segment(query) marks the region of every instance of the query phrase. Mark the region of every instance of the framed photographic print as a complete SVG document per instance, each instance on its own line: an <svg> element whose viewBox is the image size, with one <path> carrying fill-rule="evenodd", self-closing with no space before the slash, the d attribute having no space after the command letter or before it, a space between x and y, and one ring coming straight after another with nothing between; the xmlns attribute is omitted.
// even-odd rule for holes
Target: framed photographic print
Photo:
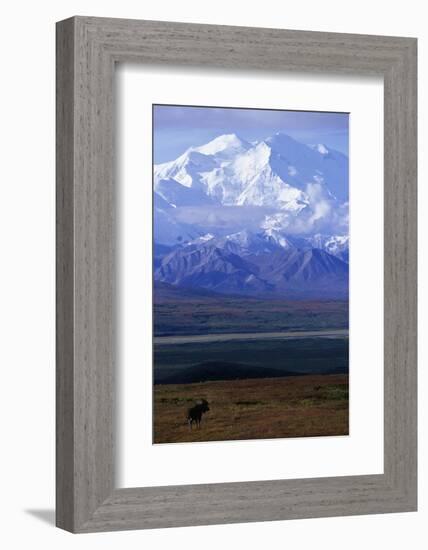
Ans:
<svg viewBox="0 0 428 550"><path fill-rule="evenodd" d="M340 435L348 435L348 203L348 113L327 113L165 105L153 105L154 159L153 241L154 245L154 419L154 443ZM324 146L319 137L332 133L344 153ZM279 129L304 133L313 146L300 142ZM177 158L167 161L174 135L182 136L183 144L177 138ZM188 403L187 426L182 422L182 408Z"/></svg>
<svg viewBox="0 0 428 550"><path fill-rule="evenodd" d="M73 532L84 532L410 511L416 508L416 39L173 23L74 17L57 24L57 526Z"/></svg>

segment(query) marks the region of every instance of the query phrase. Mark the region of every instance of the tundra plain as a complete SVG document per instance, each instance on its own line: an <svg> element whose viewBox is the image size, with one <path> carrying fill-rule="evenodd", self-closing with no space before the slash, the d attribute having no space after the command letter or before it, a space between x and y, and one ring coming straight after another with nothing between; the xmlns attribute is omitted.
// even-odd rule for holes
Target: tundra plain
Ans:
<svg viewBox="0 0 428 550"><path fill-rule="evenodd" d="M154 389L154 443L170 443L281 438L328 436L345 436L349 434L348 395L348 374L333 374L331 375L306 375L272 378L210 381L200 383L182 384L166 384L156 385ZM201 427L190 429L186 421L187 410L196 400L203 398L209 402L210 410L203 416Z"/></svg>

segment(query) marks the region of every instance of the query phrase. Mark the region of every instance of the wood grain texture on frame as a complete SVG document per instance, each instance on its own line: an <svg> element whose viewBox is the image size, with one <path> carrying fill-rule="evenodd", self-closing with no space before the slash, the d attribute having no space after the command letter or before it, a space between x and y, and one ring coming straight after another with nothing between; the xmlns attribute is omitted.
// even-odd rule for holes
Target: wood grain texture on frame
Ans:
<svg viewBox="0 0 428 550"><path fill-rule="evenodd" d="M57 24L57 451L57 526L73 532L82 532L276 520L327 516L412 511L417 507L416 270L416 39L406 38L97 18L74 17ZM118 489L114 487L115 435L114 401L115 393L115 212L114 151L114 63L127 62L255 71L334 72L340 74L382 75L384 79L384 195L385 299L384 328L384 474L327 478Z"/></svg>

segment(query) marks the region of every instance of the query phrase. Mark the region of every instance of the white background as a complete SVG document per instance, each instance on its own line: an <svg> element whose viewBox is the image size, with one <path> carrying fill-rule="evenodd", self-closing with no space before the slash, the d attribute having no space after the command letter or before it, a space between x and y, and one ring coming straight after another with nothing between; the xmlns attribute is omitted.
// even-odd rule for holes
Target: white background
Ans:
<svg viewBox="0 0 428 550"><path fill-rule="evenodd" d="M1 364L2 371L1 400L1 523L0 540L4 548L81 549L116 548L183 549L202 547L211 549L240 547L250 549L278 547L306 549L354 550L363 548L417 549L426 547L428 512L427 467L420 467L420 504L418 513L323 519L240 525L186 528L141 532L112 533L74 536L52 528L54 497L54 89L54 22L74 14L153 19L345 32L419 36L420 59L419 119L420 129L420 212L428 209L426 181L427 177L428 113L427 49L428 37L423 2L408 0L404 5L384 0L377 2L361 0L350 3L329 0L286 3L273 0L251 3L247 0L204 2L200 0L139 2L128 0L81 0L33 2L17 0L3 5L0 39L2 43L1 121L2 161L0 216L1 260ZM420 329L421 339L419 392L420 396L420 465L428 463L427 430L428 405L426 399L428 377L425 369L428 359L425 334L428 330L426 285L420 286ZM428 280L426 247L427 217L420 215L420 281Z"/></svg>
<svg viewBox="0 0 428 550"><path fill-rule="evenodd" d="M126 65L117 70L119 172L118 183L121 208L118 216L120 229L119 292L120 315L118 322L119 341L118 370L120 374L119 419L119 457L118 486L128 487L240 481L383 473L383 84L382 79L329 76L248 74L204 72L203 76L195 70L151 68ZM151 139L152 105L156 103L177 104L303 109L350 112L350 398L350 436L162 445L152 445L152 323L151 246L152 144ZM369 265L371 270L360 268Z"/></svg>

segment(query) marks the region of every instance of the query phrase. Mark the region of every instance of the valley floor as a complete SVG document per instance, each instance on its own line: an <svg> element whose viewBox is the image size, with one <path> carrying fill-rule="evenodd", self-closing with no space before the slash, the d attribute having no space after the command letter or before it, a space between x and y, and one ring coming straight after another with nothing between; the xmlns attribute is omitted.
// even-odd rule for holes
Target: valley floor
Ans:
<svg viewBox="0 0 428 550"><path fill-rule="evenodd" d="M154 337L243 333L254 333L296 331L316 331L340 329L348 329L348 317L349 313L348 302L343 300L317 301L293 301L281 299L269 300L218 294L165 285L157 284L154 289Z"/></svg>
<svg viewBox="0 0 428 550"><path fill-rule="evenodd" d="M166 443L304 437L349 435L349 427L348 374L335 375L310 375L275 378L212 381L188 384L167 384L154 386L154 422L153 443ZM190 430L186 422L187 410L201 397L209 401L210 411L204 415L201 427Z"/></svg>

